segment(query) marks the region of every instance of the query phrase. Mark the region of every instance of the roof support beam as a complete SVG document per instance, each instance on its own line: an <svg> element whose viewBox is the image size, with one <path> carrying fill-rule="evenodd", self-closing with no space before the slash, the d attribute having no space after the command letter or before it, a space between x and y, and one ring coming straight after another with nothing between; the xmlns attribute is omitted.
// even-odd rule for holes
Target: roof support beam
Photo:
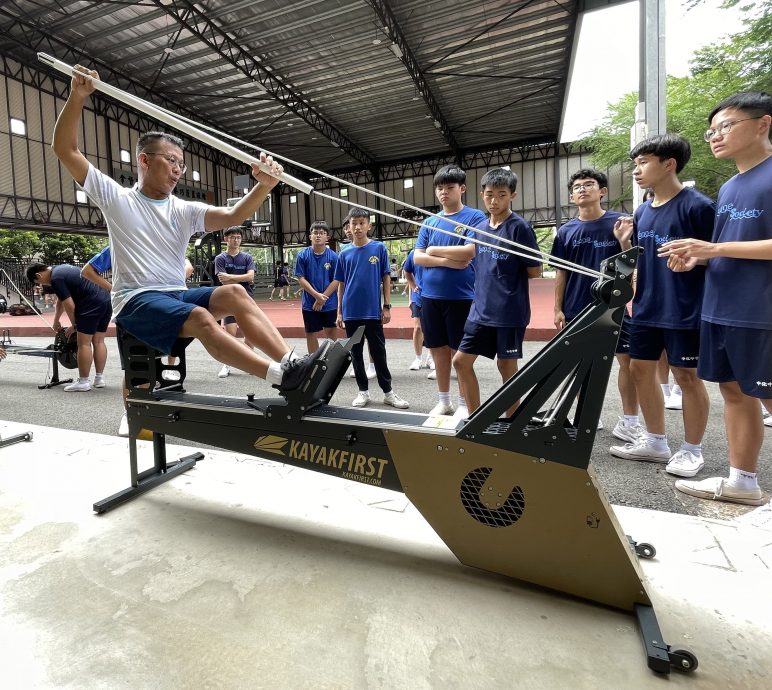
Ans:
<svg viewBox="0 0 772 690"><path fill-rule="evenodd" d="M441 109L423 72L403 33L401 28L387 0L365 0L373 9L385 28L388 35L392 42L392 50L404 65L413 80L418 91L423 98L435 123L458 162L463 158L463 153L444 114Z"/></svg>
<svg viewBox="0 0 772 690"><path fill-rule="evenodd" d="M373 157L354 142L325 118L317 109L243 48L217 25L187 0L151 0L161 9L187 30L241 72L260 85L260 88L282 104L361 164L370 167L376 164Z"/></svg>

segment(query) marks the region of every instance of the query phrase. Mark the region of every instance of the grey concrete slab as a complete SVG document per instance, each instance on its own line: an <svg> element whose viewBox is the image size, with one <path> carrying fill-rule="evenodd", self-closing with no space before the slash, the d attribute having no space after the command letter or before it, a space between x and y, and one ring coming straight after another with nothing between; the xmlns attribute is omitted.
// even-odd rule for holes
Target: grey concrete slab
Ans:
<svg viewBox="0 0 772 690"><path fill-rule="evenodd" d="M213 450L190 472L101 517L91 513L91 502L127 485L127 442L116 437L0 421L2 436L32 429L33 441L0 449L0 653L4 687L259 688L656 688L664 681L647 670L637 627L630 615L461 566L403 495L273 463ZM658 547L657 559L642 562L666 641L692 647L701 663L694 675L671 674L668 684L674 688L767 688L772 674L772 600L764 594L772 585L772 533L719 521L630 508L615 509L625 531ZM141 444L142 457L149 462L151 444Z"/></svg>

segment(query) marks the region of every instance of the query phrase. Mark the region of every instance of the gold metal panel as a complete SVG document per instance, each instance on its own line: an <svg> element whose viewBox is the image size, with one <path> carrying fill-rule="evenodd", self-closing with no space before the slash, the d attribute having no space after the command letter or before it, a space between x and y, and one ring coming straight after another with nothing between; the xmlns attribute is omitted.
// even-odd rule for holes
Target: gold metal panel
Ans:
<svg viewBox="0 0 772 690"><path fill-rule="evenodd" d="M625 610L632 610L635 603L650 604L637 559L592 472L451 437L389 430L385 436L406 495L462 563L523 580ZM516 486L522 491L519 501Z"/></svg>

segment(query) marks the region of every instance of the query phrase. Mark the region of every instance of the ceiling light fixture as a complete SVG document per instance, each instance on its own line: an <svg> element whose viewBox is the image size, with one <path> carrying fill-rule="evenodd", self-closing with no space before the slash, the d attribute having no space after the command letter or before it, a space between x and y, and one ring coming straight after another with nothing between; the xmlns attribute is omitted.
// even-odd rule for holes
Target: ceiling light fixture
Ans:
<svg viewBox="0 0 772 690"><path fill-rule="evenodd" d="M399 59L401 60L403 57L403 53L399 45L398 44L393 42L389 46L389 48L394 55Z"/></svg>

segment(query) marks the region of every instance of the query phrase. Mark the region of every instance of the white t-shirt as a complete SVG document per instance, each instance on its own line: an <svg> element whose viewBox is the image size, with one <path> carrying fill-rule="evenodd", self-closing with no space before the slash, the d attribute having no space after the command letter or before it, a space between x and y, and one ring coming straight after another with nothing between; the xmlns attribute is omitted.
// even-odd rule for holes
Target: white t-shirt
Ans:
<svg viewBox="0 0 772 690"><path fill-rule="evenodd" d="M112 258L113 289L111 294L113 315L117 316L124 305L135 295L145 291L166 291L185 290L185 253L190 237L205 230L204 219L208 204L182 200L172 195L162 200L152 199L142 194L136 187L125 188L90 164L83 189L102 211L109 233Z"/></svg>

